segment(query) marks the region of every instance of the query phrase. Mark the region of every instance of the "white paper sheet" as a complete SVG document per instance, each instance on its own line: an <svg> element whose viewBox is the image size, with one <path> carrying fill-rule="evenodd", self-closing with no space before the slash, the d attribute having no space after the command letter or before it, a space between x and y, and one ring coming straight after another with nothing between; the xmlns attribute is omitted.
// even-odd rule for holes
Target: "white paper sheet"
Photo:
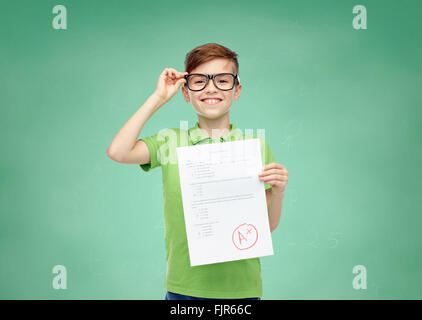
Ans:
<svg viewBox="0 0 422 320"><path fill-rule="evenodd" d="M264 183L259 180L258 175L263 167L262 163L259 139L248 139L236 141L180 147L176 148L177 153L185 221L191 266L193 266L273 255L273 251L265 193Z"/></svg>

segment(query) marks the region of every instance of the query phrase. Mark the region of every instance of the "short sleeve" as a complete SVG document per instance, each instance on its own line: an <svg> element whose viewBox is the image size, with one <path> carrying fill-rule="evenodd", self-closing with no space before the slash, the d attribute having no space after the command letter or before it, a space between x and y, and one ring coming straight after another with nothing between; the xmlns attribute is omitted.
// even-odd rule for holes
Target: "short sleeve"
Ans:
<svg viewBox="0 0 422 320"><path fill-rule="evenodd" d="M269 146L264 139L260 138L261 144L261 150L262 160L263 166L264 166L271 163L276 162L273 154ZM272 187L271 185L267 184L265 184L265 190L266 190Z"/></svg>
<svg viewBox="0 0 422 320"><path fill-rule="evenodd" d="M159 136L158 132L157 134L150 136L142 138L141 140L143 140L147 146L149 150L150 154L150 163L144 164L139 164L142 169L147 172L161 165L159 151L160 153L160 146L166 141L160 137Z"/></svg>

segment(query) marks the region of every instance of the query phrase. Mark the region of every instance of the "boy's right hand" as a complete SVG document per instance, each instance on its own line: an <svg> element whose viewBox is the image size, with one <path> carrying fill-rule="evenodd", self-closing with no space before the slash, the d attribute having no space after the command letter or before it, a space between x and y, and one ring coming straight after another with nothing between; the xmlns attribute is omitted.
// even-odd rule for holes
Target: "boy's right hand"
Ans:
<svg viewBox="0 0 422 320"><path fill-rule="evenodd" d="M182 84L183 85L186 81L184 76L189 73L185 72L182 73L172 68L165 68L159 77L156 90L154 93L162 102L163 105L170 100L177 92Z"/></svg>

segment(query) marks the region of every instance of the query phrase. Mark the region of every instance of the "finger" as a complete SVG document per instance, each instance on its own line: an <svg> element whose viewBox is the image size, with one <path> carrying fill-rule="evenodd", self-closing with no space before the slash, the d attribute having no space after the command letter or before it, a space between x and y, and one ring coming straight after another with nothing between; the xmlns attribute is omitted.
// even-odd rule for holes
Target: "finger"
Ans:
<svg viewBox="0 0 422 320"><path fill-rule="evenodd" d="M283 174L287 175L287 172L285 170L281 169L267 169L265 170L261 172L260 172L259 176L264 176L272 174Z"/></svg>
<svg viewBox="0 0 422 320"><path fill-rule="evenodd" d="M178 72L178 78L185 78L183 77L189 73L186 72L182 72L184 73Z"/></svg>
<svg viewBox="0 0 422 320"><path fill-rule="evenodd" d="M177 75L180 76L185 76L183 75L188 74L188 72L180 72L176 70L174 70Z"/></svg>
<svg viewBox="0 0 422 320"><path fill-rule="evenodd" d="M165 70L164 77L167 79L171 79L173 78L172 73L170 68L166 68Z"/></svg>
<svg viewBox="0 0 422 320"><path fill-rule="evenodd" d="M259 178L260 181L269 181L274 180L283 181L287 181L289 177L282 175L273 174L268 176L260 177Z"/></svg>
<svg viewBox="0 0 422 320"><path fill-rule="evenodd" d="M166 68L161 72L160 76L161 78L165 78L167 73L167 68Z"/></svg>
<svg viewBox="0 0 422 320"><path fill-rule="evenodd" d="M177 86L179 86L183 85L186 81L183 77L181 80L180 78L177 82Z"/></svg>
<svg viewBox="0 0 422 320"><path fill-rule="evenodd" d="M281 182L276 180L273 180L265 182L265 184L268 184L272 186L281 186L284 184Z"/></svg>
<svg viewBox="0 0 422 320"><path fill-rule="evenodd" d="M167 70L165 74L165 75L164 79L169 83L171 83L172 79L173 81L172 77L171 72L170 70Z"/></svg>
<svg viewBox="0 0 422 320"><path fill-rule="evenodd" d="M180 79L184 79L184 75L178 72L177 71L174 75L174 79L179 80Z"/></svg>
<svg viewBox="0 0 422 320"><path fill-rule="evenodd" d="M269 170L267 169L275 168L275 163L272 163L265 165L262 167L262 171Z"/></svg>
<svg viewBox="0 0 422 320"><path fill-rule="evenodd" d="M264 170L271 168L275 168L284 169L282 168L286 169L287 168L283 165L278 163L273 162L275 163L272 163L268 164L263 167Z"/></svg>
<svg viewBox="0 0 422 320"><path fill-rule="evenodd" d="M172 68L169 68L169 69L171 73L171 75L173 75L175 77L179 77L180 71L179 73L176 69Z"/></svg>
<svg viewBox="0 0 422 320"><path fill-rule="evenodd" d="M285 172L280 170L276 170L272 169L271 172L264 172L258 175L259 178L265 178L270 177L274 175L279 176L286 178L288 178L288 174Z"/></svg>
<svg viewBox="0 0 422 320"><path fill-rule="evenodd" d="M265 180L260 179L260 182L267 184L270 184L270 182L277 182L281 184L282 183L287 184L287 180L270 179L265 179Z"/></svg>
<svg viewBox="0 0 422 320"><path fill-rule="evenodd" d="M175 76L174 72L169 69L166 74L165 77L165 78L168 82L169 83L173 84L175 83L174 80L176 80L176 76Z"/></svg>

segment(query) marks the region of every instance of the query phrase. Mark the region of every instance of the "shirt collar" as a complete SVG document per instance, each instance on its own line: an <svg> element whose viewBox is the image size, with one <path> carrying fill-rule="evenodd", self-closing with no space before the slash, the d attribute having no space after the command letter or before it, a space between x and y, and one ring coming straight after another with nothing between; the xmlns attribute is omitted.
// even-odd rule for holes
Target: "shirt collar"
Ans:
<svg viewBox="0 0 422 320"><path fill-rule="evenodd" d="M196 124L191 128L188 131L189 138L193 145L194 145L201 142L206 142L211 143L212 139L207 133L207 132L201 129L198 122L196 122ZM232 123L230 124L231 128L229 132L225 135L219 138L220 142L232 141L241 139L242 135L238 128Z"/></svg>

